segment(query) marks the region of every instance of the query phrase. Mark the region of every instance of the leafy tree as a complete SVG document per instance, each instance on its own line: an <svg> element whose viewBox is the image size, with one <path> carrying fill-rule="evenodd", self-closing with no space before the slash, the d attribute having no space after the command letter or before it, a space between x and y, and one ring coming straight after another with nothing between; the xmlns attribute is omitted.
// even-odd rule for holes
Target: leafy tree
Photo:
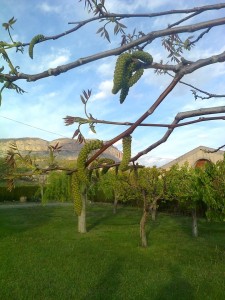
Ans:
<svg viewBox="0 0 225 300"><path fill-rule="evenodd" d="M62 202L71 201L70 182L70 177L64 172L59 172L55 171L50 173L47 179L47 182L46 187L44 190L43 198L43 202L45 203L49 201L57 201L55 200Z"/></svg>
<svg viewBox="0 0 225 300"><path fill-rule="evenodd" d="M152 220L155 221L156 217L156 213L158 206L158 201L163 198L164 191L164 187L162 175L161 170L155 167L149 168L145 168L141 169L138 173L137 184L137 188L142 196L143 202L143 214L140 223L140 231L141 243L143 247L147 247L147 243L146 228L145 230L147 220L150 212L151 212Z"/></svg>
<svg viewBox="0 0 225 300"><path fill-rule="evenodd" d="M192 233L194 237L198 237L198 231L197 216L198 208L204 199L204 196L206 192L205 187L207 187L203 184L205 176L204 170L201 168L193 168L191 167L186 163L180 167L177 165L172 166L170 170L166 172L166 196L167 200L176 200L180 206L185 207L185 209L191 213L192 217Z"/></svg>
<svg viewBox="0 0 225 300"><path fill-rule="evenodd" d="M207 206L207 210L206 215L209 220L220 220L225 221L225 157L224 159L215 163L208 163L201 178L202 182L203 192L203 200Z"/></svg>
<svg viewBox="0 0 225 300"><path fill-rule="evenodd" d="M99 189L101 189L104 193L108 199L113 199L113 213L116 215L118 202L124 203L128 203L131 201L137 201L138 197L138 191L135 186L134 186L130 180L130 176L129 171L127 172L118 172L117 174L116 170L109 170L105 175L101 176L99 181L98 184Z"/></svg>
<svg viewBox="0 0 225 300"><path fill-rule="evenodd" d="M129 96L129 91L132 87L141 77L146 69L151 69L155 71L156 75L169 76L172 80L156 100L151 99L151 105L133 122L121 122L97 119L87 112L87 104L91 96L91 89L87 88L79 97L84 105L85 117L65 116L65 125L77 124L78 126L74 133L73 138L77 137L79 142L86 141L81 131L81 126L88 125L92 131L96 133L95 126L101 123L106 125L129 126L116 136L103 143L86 157L82 164L83 169L90 169L91 164L109 147L121 139L131 142L131 136L137 128L156 127L163 127L167 129L164 135L158 140L148 146L146 138L146 148L133 156L126 157L126 161L135 162L142 156L166 141L177 127L205 121L224 120L225 106L219 106L178 113L170 124L162 124L142 123L153 114L171 92L180 84L189 86L195 99L204 99L224 97L225 95L211 93L194 86L183 80L186 76L194 73L202 68L225 61L225 51L220 52L192 61L185 57L187 52L208 36L209 31L225 25L225 18L219 16L214 19L210 19L210 14L204 14L204 22L198 22L193 18L210 11L219 11L225 8L225 3L214 4L191 8L150 13L126 14L110 13L107 7L107 1L101 0L82 0L91 17L82 21L71 23L75 26L68 31L51 36L41 34L34 36L30 42L15 41L11 34L12 27L15 26L16 19L12 18L3 24L4 29L8 32L9 41L0 41L0 52L5 62L5 67L0 68L1 98L4 91L8 89L21 94L25 91L16 84L24 80L31 82L58 75L92 62L96 62L104 58L114 56L118 57L115 69L113 81L114 85L112 91L115 95L119 93L119 100L122 104ZM56 41L66 35L73 35L81 28L92 22L100 22L101 26L96 33L106 39L106 50L101 52L77 59L67 64L45 70L36 74L28 74L24 73L21 66L17 67L11 57L12 49L21 54L27 49L31 59L35 58L35 47L44 46L46 42L50 40ZM165 21L161 22L162 29L144 32L139 27L130 33L125 24L127 19L137 18L146 19L149 27L149 19L156 17L160 20L169 15L178 16L178 20L172 24L167 25ZM167 50L168 58L171 62L157 61L157 57L152 57L148 47L160 38L162 42L162 51ZM48 168L41 168L28 161L33 173L44 173L63 168L53 164L55 147L50 154L51 161ZM110 50L108 44L112 38L108 32L111 25L115 35L120 37L120 46L112 48L115 43L111 43ZM15 172L13 161L14 153L9 153L8 162L11 166L13 175L9 179L12 187L12 179L20 175ZM66 170L69 174L79 173L79 169L75 167ZM210 37L209 44L213 44L215 35ZM83 182L79 178L79 184L83 187ZM79 192L86 191L86 188L81 188ZM124 152L129 153L130 149L124 149ZM194 33L198 36L189 36ZM186 119L190 120L186 122L181 122ZM11 151L17 152L16 148ZM188 24L183 23L188 20Z"/></svg>

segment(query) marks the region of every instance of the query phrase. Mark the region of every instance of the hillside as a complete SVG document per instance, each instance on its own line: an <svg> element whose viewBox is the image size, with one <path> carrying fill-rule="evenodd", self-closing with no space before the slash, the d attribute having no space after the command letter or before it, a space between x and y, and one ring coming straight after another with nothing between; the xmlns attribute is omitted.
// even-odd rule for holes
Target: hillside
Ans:
<svg viewBox="0 0 225 300"><path fill-rule="evenodd" d="M44 157L48 156L48 145L55 145L58 143L62 147L59 155L58 156L60 159L73 160L78 156L79 152L83 145L84 144L80 144L75 140L66 138L62 138L50 141L48 141L38 138L29 138L8 139L0 139L0 157L4 157L9 149L11 143L15 142L19 150L22 154L26 154L30 151L38 158ZM122 152L115 147L112 146L107 149L103 155L105 157L111 158L117 161L121 160L122 156Z"/></svg>

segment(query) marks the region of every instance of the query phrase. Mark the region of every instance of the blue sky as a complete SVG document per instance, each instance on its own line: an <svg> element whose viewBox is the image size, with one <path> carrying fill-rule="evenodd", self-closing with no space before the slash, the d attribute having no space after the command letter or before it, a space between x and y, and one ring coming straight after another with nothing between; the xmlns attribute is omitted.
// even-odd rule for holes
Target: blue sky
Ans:
<svg viewBox="0 0 225 300"><path fill-rule="evenodd" d="M29 83L22 81L16 83L28 93L20 95L10 91L5 91L0 109L0 138L36 137L51 141L58 138L65 137L71 138L76 126L65 126L63 118L68 115L85 117L84 112L79 96L83 90L92 89L92 96L88 105L88 112L98 119L133 122L147 110L171 81L169 77L163 75L159 76L155 75L153 70L146 70L140 81L130 89L129 95L122 106L119 102L119 95L111 94L113 75L116 57L111 57L78 68L58 76L40 80L36 82ZM45 0L1 0L0 23L7 22L13 15L17 20L12 33L15 41L28 42L37 34L42 34L46 36L56 35L72 28L67 22L86 20L88 15L84 8L84 3L77 0ZM120 36L113 36L113 28L109 29L111 36L111 44L95 33L102 24L95 22L72 34L57 40L39 44L34 49L34 60L29 59L27 47L23 55L14 51L9 54L15 66L19 64L21 72L33 74L103 51L120 46ZM201 145L216 148L224 144L224 121L212 121L200 123L186 127L177 128L171 136L168 141L141 158L139 162L149 165L161 165ZM189 88L180 84L172 92L154 114L145 121L149 123L171 123L176 113L206 107L225 105L224 98L204 101L199 100L195 101ZM109 12L154 12L172 9L178 9L196 6L196 1L142 0L131 1L107 0ZM224 63L207 67L183 79L185 81L211 93L225 94L224 78L225 68ZM225 51L225 44L221 36L225 31L222 26L210 31L205 39L201 40L191 52L185 52L184 57L191 60L202 58ZM133 135L132 156L152 144L163 136L165 129L147 127L136 129ZM166 28L167 24L171 23L181 18L181 16L169 16L160 18L123 20L123 24L130 28L128 32L132 32L135 27L146 33L154 30ZM105 140L109 140L124 130L123 126L96 125L97 134L93 134L89 129L83 126L82 131L86 138L97 138ZM161 40L156 40L145 49L152 54L155 62L167 61L167 54L161 45ZM194 18L195 22L203 21L205 17L212 19L222 15L225 10L207 12L199 17ZM197 6L216 3L219 1L202 1L197 2ZM1 40L9 40L5 30L1 28ZM121 149L121 142L114 145ZM31 126L24 125L21 122Z"/></svg>

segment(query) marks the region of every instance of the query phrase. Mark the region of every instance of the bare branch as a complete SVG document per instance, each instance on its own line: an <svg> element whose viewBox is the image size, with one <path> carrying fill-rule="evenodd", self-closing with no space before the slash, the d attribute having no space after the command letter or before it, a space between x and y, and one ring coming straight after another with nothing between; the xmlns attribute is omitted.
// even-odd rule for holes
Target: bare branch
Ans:
<svg viewBox="0 0 225 300"><path fill-rule="evenodd" d="M225 144L221 146L214 150L209 151L211 150L204 150L204 152L209 153L213 153L217 152L221 149L225 147Z"/></svg>
<svg viewBox="0 0 225 300"><path fill-rule="evenodd" d="M205 121L216 120L224 120L225 118L225 116L218 116L220 117L216 117L204 118L202 117L198 119L186 122L180 123L175 125L160 123L142 123L138 126L141 127L158 127L169 128L185 126L187 125ZM134 122L120 122L105 120L101 120L93 118L92 117L91 121L96 124L114 125L123 126L130 126L134 125ZM74 118L75 117L68 116L64 118L66 120L68 117L70 120ZM71 120L69 125L71 125L75 122L72 121Z"/></svg>
<svg viewBox="0 0 225 300"><path fill-rule="evenodd" d="M182 23L183 22L201 13L202 12L196 11L198 12L195 12L192 14L182 19L181 19L178 21L174 23L169 25L168 28L171 28Z"/></svg>
<svg viewBox="0 0 225 300"><path fill-rule="evenodd" d="M197 100L197 98L200 98L203 100L205 99L216 98L221 98L225 97L225 94L216 94L210 93L206 91L200 89L190 84L183 81L180 81L181 84L188 86L194 89L195 90L207 95L209 96L207 97L202 97L198 95L192 90L192 92ZM167 74L172 77L174 78L175 77L171 74L167 72L166 74Z"/></svg>
<svg viewBox="0 0 225 300"><path fill-rule="evenodd" d="M191 41L188 45L189 46L193 45L197 42L202 38L203 38L204 35L210 31L211 27L209 27L209 28L202 32L195 40Z"/></svg>
<svg viewBox="0 0 225 300"><path fill-rule="evenodd" d="M44 72L32 75L29 74L19 73L15 75L2 74L6 79L12 82L21 79L25 79L28 81L34 81L42 79L48 77L52 76L56 76L60 74L94 61L111 56L118 55L125 51L126 51L143 43L155 40L157 38L173 34L188 32L194 32L206 28L217 26L225 25L225 17L203 22L198 23L191 25L183 26L156 31L151 32L140 38L122 46L114 49L102 52L89 56L82 58L68 64L63 65L44 71ZM204 60L199 60L195 63L192 64L190 68L185 70L187 71L183 74L186 74L190 73L201 67L205 66L212 63L221 62L225 61L225 51L223 53Z"/></svg>
<svg viewBox="0 0 225 300"><path fill-rule="evenodd" d="M161 144L167 141L167 140L177 126L176 125L182 120L186 118L194 117L196 116L200 116L208 114L212 114L225 113L225 106L221 106L223 107L217 107L200 109L196 110L179 113L176 116L171 124L170 128L167 130L163 137L156 142L151 145L144 150L140 152L136 155L133 157L132 157L130 161L134 162L135 161L143 155L147 154L149 152L157 147Z"/></svg>
<svg viewBox="0 0 225 300"><path fill-rule="evenodd" d="M150 116L163 101L166 97L173 89L177 84L182 77L182 75L177 75L164 91L153 104L135 123L126 130L117 136L106 143L105 143L103 147L96 152L86 163L86 165L88 165L94 160L110 146L112 145L124 137L131 134L148 116Z"/></svg>
<svg viewBox="0 0 225 300"><path fill-rule="evenodd" d="M127 14L109 13L105 13L104 16L100 16L96 18L89 19L85 21L74 22L70 22L67 24L79 24L83 22L88 22L88 20L94 21L91 19L99 19L110 18L114 17L122 19L127 18L145 18L143 17L149 18L162 16L169 15L178 14L201 13L205 11L212 10L217 10L225 8L225 3L220 3L218 4L208 5L199 7L189 8L191 9L186 9L172 10L159 12L153 13L147 13Z"/></svg>

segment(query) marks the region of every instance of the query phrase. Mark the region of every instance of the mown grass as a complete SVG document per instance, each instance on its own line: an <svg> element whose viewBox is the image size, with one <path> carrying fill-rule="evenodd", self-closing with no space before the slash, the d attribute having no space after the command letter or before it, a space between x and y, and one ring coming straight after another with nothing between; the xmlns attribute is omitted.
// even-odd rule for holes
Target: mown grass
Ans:
<svg viewBox="0 0 225 300"><path fill-rule="evenodd" d="M151 299L155 300L172 299L213 299L217 300L224 299L225 291L225 223L209 223L204 220L200 220L199 225L200 237L196 239L192 238L190 224L191 220L187 217L174 216L160 214L156 222L148 224L148 236L149 246L146 250L139 246L139 223L141 212L134 208L120 208L117 215L113 215L111 207L106 205L94 205L88 208L88 233L84 235L76 233L76 220L72 207L68 206L16 208L0 208L0 299L28 299L88 299L104 300L117 299Z"/></svg>

